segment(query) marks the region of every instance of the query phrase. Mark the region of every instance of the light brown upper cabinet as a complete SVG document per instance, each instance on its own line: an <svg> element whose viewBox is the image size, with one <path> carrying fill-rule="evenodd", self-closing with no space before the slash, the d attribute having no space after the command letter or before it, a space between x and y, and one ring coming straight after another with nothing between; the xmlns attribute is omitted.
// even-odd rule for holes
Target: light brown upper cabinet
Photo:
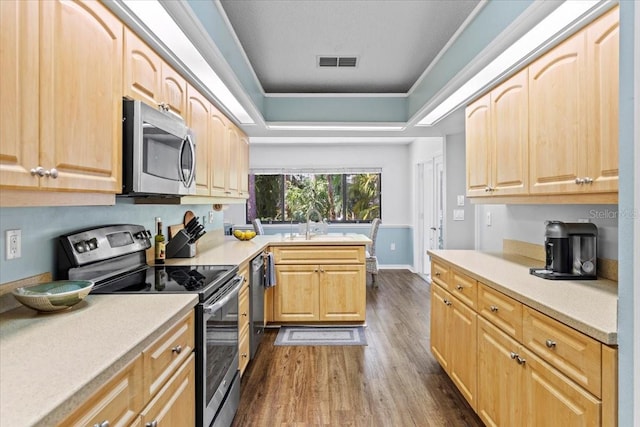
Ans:
<svg viewBox="0 0 640 427"><path fill-rule="evenodd" d="M196 148L196 195L210 196L210 160L211 152L210 121L209 117L211 109L210 102L199 93L199 92L189 85L187 91L187 123L194 135L194 139Z"/></svg>
<svg viewBox="0 0 640 427"><path fill-rule="evenodd" d="M211 146L212 152L210 161L211 165L210 173L211 175L211 196L223 197L228 196L227 189L227 184L229 153L229 148L228 127L229 121L218 109L212 107L210 116L211 142Z"/></svg>
<svg viewBox="0 0 640 427"><path fill-rule="evenodd" d="M107 193L115 194L121 190L122 47L123 43L123 24L99 2L59 1L35 2L4 1L0 3L2 22L0 81L3 97L16 101L2 103L0 154L3 160L0 169L0 181L3 189L36 189L50 191ZM50 198L51 204L65 204L65 197ZM37 204L32 195L26 192L20 194L31 203Z"/></svg>
<svg viewBox="0 0 640 427"><path fill-rule="evenodd" d="M527 194L528 130L528 94L527 71L526 68L466 108L467 151L467 195L471 197L522 194Z"/></svg>
<svg viewBox="0 0 640 427"><path fill-rule="evenodd" d="M129 29L125 29L124 58L124 95L130 98L142 101L151 105L162 106L185 119L187 115L187 84L185 79L170 66L141 39Z"/></svg>
<svg viewBox="0 0 640 427"><path fill-rule="evenodd" d="M467 195L481 200L489 200L504 196L500 201L537 202L616 203L618 187L618 90L619 12L617 6L533 62L526 68L468 106L466 110L467 156Z"/></svg>

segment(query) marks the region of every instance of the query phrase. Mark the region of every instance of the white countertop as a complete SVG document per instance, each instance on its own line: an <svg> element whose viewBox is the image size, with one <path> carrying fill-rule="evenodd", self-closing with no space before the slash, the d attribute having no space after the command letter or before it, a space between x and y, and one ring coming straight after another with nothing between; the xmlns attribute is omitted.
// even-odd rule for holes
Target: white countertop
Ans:
<svg viewBox="0 0 640 427"><path fill-rule="evenodd" d="M231 236L225 236L223 244L206 249L198 249L197 256L190 258L175 258L166 260L166 265L196 265L219 264L229 264L238 265L250 260L269 246L309 246L364 245L372 242L366 235L350 233L328 233L330 234L313 236L310 240L305 240L303 236L297 236L292 240L288 234L259 235L248 241L241 241Z"/></svg>
<svg viewBox="0 0 640 427"><path fill-rule="evenodd" d="M0 425L15 427L39 425L51 426L59 422L103 384L109 378L137 356L145 348L162 334L169 326L192 310L197 302L196 294L175 294L169 295L156 294L152 295L92 295L66 311L42 314L23 306L0 315Z"/></svg>
<svg viewBox="0 0 640 427"><path fill-rule="evenodd" d="M491 254L470 250L429 250L428 254L458 267L461 271L479 281L591 337L607 345L617 345L617 283L603 279L582 281L548 280L534 276L529 273L529 267L540 266L540 262L523 257Z"/></svg>

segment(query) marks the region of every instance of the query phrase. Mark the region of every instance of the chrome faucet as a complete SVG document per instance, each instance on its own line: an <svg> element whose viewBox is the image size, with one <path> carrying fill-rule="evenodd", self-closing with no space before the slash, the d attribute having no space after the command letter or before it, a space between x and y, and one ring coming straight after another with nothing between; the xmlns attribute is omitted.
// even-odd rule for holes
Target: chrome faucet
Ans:
<svg viewBox="0 0 640 427"><path fill-rule="evenodd" d="M311 217L314 212L322 223L322 216L320 212L312 206L307 212L306 216L307 222L305 237L306 240L309 240L311 236L310 227L311 221Z"/></svg>

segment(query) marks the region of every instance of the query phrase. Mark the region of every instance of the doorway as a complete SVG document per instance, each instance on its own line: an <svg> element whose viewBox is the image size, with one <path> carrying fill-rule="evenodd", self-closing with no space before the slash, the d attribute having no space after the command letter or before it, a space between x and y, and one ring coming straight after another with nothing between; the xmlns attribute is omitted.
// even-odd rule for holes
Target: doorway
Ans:
<svg viewBox="0 0 640 427"><path fill-rule="evenodd" d="M435 249L443 249L443 234L444 230L443 201L444 184L443 157L441 153L437 153L434 157L422 163L418 163L416 175L417 189L416 199L417 203L417 239L419 254L417 261L417 273L426 280L430 280L430 259L426 250Z"/></svg>

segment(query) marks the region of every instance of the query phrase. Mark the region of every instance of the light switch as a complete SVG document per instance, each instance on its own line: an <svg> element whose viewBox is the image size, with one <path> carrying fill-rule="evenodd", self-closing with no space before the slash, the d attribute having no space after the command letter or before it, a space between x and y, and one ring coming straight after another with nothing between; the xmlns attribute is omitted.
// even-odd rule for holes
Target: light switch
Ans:
<svg viewBox="0 0 640 427"><path fill-rule="evenodd" d="M463 221L464 219L464 210L462 209L454 209L453 212L453 220L456 221Z"/></svg>
<svg viewBox="0 0 640 427"><path fill-rule="evenodd" d="M491 214L491 212L487 212L486 215L486 225L487 227L491 226L492 219Z"/></svg>
<svg viewBox="0 0 640 427"><path fill-rule="evenodd" d="M457 205L460 206L464 206L465 200L465 196L463 195L458 195L457 198Z"/></svg>

